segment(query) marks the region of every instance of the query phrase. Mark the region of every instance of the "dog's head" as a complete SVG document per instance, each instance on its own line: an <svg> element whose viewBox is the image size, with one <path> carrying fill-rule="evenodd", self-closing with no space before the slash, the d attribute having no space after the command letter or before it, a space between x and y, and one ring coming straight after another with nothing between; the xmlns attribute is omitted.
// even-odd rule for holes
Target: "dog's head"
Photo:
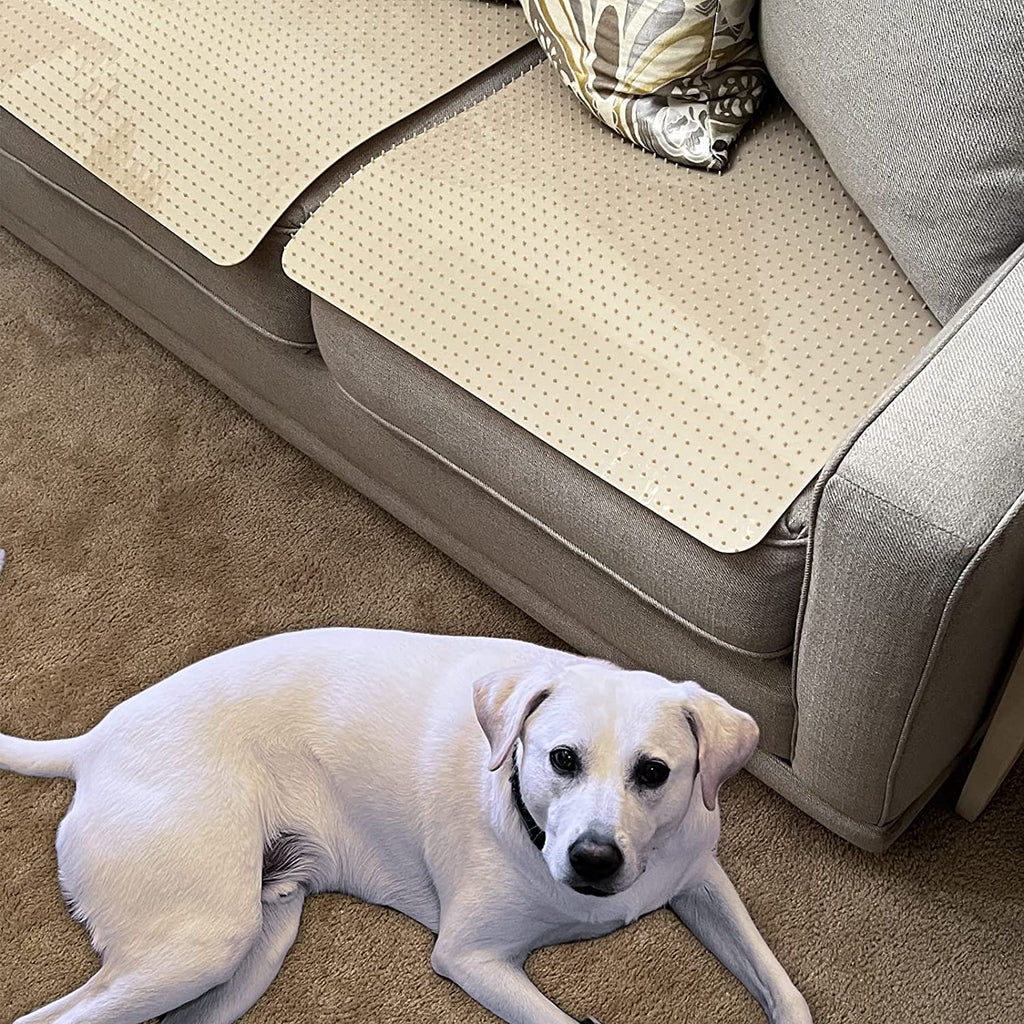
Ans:
<svg viewBox="0 0 1024 1024"><path fill-rule="evenodd" d="M645 870L649 859L670 836L685 826L688 815L715 811L719 786L745 763L756 746L759 730L751 717L692 682L675 683L651 673L623 670L596 660L563 662L553 658L517 671L491 674L477 681L473 694L477 717L490 746L490 770L500 769L521 739L520 783L523 803L546 834L542 853L553 878L587 895L608 896L629 888Z"/></svg>

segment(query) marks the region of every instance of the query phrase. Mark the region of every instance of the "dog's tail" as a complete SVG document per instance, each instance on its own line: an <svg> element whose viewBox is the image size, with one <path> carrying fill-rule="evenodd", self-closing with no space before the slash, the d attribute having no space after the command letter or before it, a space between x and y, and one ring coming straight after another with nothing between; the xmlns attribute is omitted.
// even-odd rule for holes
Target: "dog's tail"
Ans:
<svg viewBox="0 0 1024 1024"><path fill-rule="evenodd" d="M26 776L75 778L76 759L82 737L41 741L28 740L0 734L0 769L10 770Z"/></svg>

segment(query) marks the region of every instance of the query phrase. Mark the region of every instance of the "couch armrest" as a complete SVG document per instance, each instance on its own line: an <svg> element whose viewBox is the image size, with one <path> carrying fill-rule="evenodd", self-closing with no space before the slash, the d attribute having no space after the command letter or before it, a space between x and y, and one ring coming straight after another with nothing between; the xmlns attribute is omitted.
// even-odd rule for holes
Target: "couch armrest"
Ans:
<svg viewBox="0 0 1024 1024"><path fill-rule="evenodd" d="M938 780L972 738L988 710L1024 599L1024 249L1023 245L962 309L892 391L834 455L816 487L809 555L794 658L795 714L793 773L837 809L868 826L887 826Z"/></svg>

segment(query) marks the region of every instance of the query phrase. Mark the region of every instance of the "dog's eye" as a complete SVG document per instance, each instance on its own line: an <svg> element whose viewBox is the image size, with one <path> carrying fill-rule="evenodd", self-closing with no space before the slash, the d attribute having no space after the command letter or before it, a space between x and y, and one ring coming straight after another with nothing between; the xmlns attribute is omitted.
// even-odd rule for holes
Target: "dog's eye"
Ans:
<svg viewBox="0 0 1024 1024"><path fill-rule="evenodd" d="M579 770L580 764L578 755L571 747L561 746L553 749L549 754L550 763L557 773L567 775L574 774Z"/></svg>
<svg viewBox="0 0 1024 1024"><path fill-rule="evenodd" d="M652 789L662 786L668 778L670 770L664 762L654 759L639 761L634 770L634 777L638 785Z"/></svg>

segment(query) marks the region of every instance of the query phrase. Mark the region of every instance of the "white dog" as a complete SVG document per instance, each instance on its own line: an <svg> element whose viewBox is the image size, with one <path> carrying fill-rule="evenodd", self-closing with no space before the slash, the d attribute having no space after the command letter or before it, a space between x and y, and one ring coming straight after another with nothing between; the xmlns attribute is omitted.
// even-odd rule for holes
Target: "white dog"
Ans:
<svg viewBox="0 0 1024 1024"><path fill-rule="evenodd" d="M807 1005L765 943L716 859L718 786L747 760L758 739L754 720L691 682L682 683L517 641L336 628L285 634L250 643L194 664L115 707L93 730L76 738L36 742L0 736L0 766L31 775L72 777L77 783L75 798L56 835L61 884L76 917L86 924L103 965L84 986L21 1019L18 1024L135 1024L165 1013L164 1024L230 1024L267 989L295 938L306 895L339 890L398 909L437 933L431 965L497 1016L515 1024L571 1024L572 1019L534 988L522 966L536 947L606 934L666 904L748 988L774 1024L808 1024Z"/></svg>

